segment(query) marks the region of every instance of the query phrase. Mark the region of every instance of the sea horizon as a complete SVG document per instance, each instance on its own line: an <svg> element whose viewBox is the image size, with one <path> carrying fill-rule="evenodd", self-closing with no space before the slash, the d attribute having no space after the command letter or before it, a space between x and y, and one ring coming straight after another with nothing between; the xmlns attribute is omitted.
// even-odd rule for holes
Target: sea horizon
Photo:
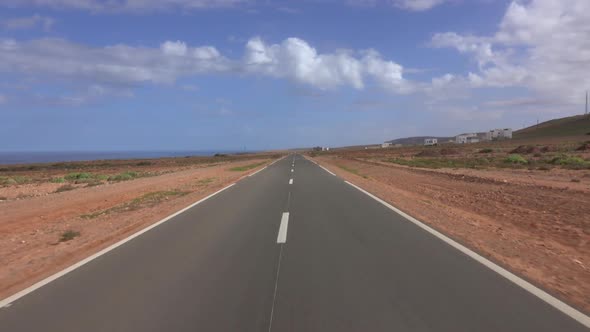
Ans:
<svg viewBox="0 0 590 332"><path fill-rule="evenodd" d="M243 153L250 153L255 151L223 150L171 150L151 151L131 150L129 151L0 151L0 165L42 163L85 161L108 160L135 159L145 159L174 157L197 156L212 156L218 153L228 154Z"/></svg>

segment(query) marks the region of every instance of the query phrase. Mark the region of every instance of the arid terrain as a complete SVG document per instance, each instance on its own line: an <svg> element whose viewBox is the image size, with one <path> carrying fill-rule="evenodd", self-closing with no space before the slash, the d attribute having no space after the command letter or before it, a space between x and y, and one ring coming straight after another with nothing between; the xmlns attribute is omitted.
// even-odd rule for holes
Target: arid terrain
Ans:
<svg viewBox="0 0 590 332"><path fill-rule="evenodd" d="M352 149L309 153L311 157L338 175L376 195L543 288L586 312L590 312L590 148L588 135L580 137L518 140L461 145L445 144L434 147L419 146L381 149Z"/></svg>
<svg viewBox="0 0 590 332"><path fill-rule="evenodd" d="M0 298L4 298L33 283L72 264L214 192L278 158L281 154L253 154L234 156L167 158L146 160L119 160L0 166L0 267Z"/></svg>

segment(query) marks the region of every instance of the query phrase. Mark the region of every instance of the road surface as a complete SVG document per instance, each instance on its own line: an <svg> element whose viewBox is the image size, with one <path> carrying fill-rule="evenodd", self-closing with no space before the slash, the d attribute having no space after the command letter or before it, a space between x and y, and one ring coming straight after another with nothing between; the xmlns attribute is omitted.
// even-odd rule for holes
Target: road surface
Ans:
<svg viewBox="0 0 590 332"><path fill-rule="evenodd" d="M61 332L124 331L421 331L589 331L583 325L490 269L410 222L370 197L300 156L291 155L133 239L0 309L0 331L57 331Z"/></svg>

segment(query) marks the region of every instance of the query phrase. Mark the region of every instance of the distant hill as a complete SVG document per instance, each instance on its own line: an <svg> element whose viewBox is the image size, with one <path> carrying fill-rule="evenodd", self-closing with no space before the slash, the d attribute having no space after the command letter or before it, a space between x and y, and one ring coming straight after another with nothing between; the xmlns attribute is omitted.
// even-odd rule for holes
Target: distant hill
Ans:
<svg viewBox="0 0 590 332"><path fill-rule="evenodd" d="M590 133L590 115L580 115L576 116L566 117L551 120L513 132L513 139L525 139L529 138L552 137L577 136Z"/></svg>
<svg viewBox="0 0 590 332"><path fill-rule="evenodd" d="M395 139L387 142L394 144L411 145L422 145L424 144L424 140L428 138L437 138L439 143L444 143L454 138L452 137L446 137L424 136L419 136L417 137L411 137Z"/></svg>

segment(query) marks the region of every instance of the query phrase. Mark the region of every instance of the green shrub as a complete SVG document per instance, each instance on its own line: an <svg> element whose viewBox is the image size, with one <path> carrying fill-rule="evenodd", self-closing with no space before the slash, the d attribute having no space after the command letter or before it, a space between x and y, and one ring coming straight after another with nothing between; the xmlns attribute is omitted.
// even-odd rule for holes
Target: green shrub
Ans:
<svg viewBox="0 0 590 332"><path fill-rule="evenodd" d="M0 176L0 185L3 186L7 186L19 184L23 184L31 182L31 180L29 177L21 176L14 176L10 177L4 176Z"/></svg>
<svg viewBox="0 0 590 332"><path fill-rule="evenodd" d="M247 171L251 169L255 168L262 165L266 163L267 162L259 162L261 163L256 163L243 166L234 167L229 169L229 171Z"/></svg>
<svg viewBox="0 0 590 332"><path fill-rule="evenodd" d="M80 236L80 232L75 231L71 230L68 230L63 233L62 233L59 241L62 242L64 242L72 240L76 237Z"/></svg>
<svg viewBox="0 0 590 332"><path fill-rule="evenodd" d="M485 148L480 150L479 149L479 153L490 153L494 152L494 150L490 148Z"/></svg>
<svg viewBox="0 0 590 332"><path fill-rule="evenodd" d="M134 179L138 177L139 177L139 173L138 173L134 171L128 171L112 176L108 177L108 181L117 182L122 181L126 181Z"/></svg>
<svg viewBox="0 0 590 332"><path fill-rule="evenodd" d="M577 156L561 155L554 158L550 161L551 164L558 165L580 166L583 166L588 164L589 163L580 157Z"/></svg>
<svg viewBox="0 0 590 332"><path fill-rule="evenodd" d="M504 160L506 163L517 164L527 164L528 162L527 160L520 155L518 154L511 154Z"/></svg>
<svg viewBox="0 0 590 332"><path fill-rule="evenodd" d="M57 178L52 178L50 181L50 182L55 183L63 183L65 182L65 178L63 177L55 177Z"/></svg>
<svg viewBox="0 0 590 332"><path fill-rule="evenodd" d="M65 180L71 181L84 180L88 180L93 178L93 176L91 173L83 172L76 172L74 173L70 173L65 176Z"/></svg>

